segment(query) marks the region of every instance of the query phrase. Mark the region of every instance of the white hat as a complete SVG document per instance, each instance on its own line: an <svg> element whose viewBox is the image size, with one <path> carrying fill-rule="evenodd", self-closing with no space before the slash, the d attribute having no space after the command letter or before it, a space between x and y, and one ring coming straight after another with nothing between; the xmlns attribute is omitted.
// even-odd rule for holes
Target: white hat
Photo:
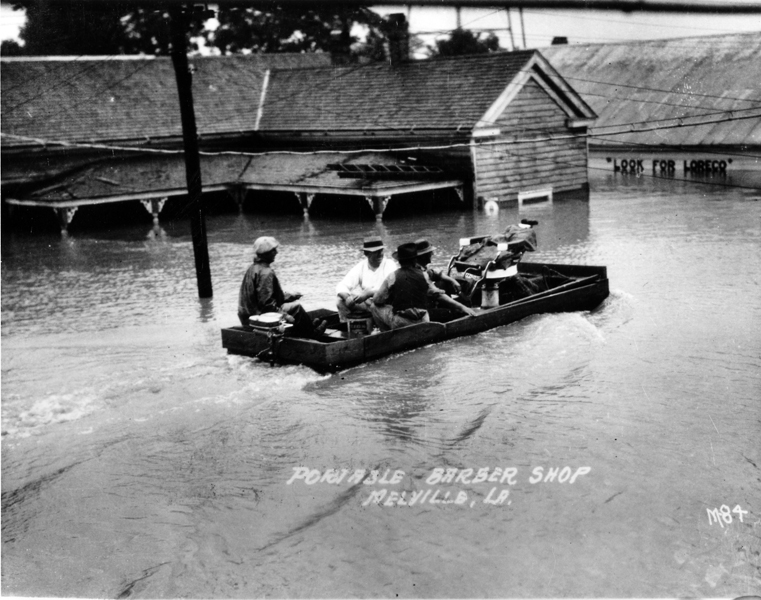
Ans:
<svg viewBox="0 0 761 600"><path fill-rule="evenodd" d="M266 253L279 246L279 242L273 237L269 236L264 236L256 239L253 246L254 252L258 255Z"/></svg>

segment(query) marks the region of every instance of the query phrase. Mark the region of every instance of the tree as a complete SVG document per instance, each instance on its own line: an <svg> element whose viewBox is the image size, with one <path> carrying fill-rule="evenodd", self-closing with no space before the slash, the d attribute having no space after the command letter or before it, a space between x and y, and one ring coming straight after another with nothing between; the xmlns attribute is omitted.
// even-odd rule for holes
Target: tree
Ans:
<svg viewBox="0 0 761 600"><path fill-rule="evenodd" d="M485 39L481 39L481 34L474 34L471 30L457 29L453 31L448 39L436 41L436 48L429 47L432 56L453 56L469 54L479 54L500 51L499 39L494 33L490 33Z"/></svg>
<svg viewBox="0 0 761 600"><path fill-rule="evenodd" d="M23 47L2 46L3 53L17 51L25 55L69 55L168 54L170 48L168 15L165 11L111 3L86 2L81 4L53 2L46 0L21 0L12 5L15 10L25 9L26 13L26 24L20 29L19 38L24 41ZM203 27L202 15L192 18L191 35L198 35Z"/></svg>
<svg viewBox="0 0 761 600"><path fill-rule="evenodd" d="M20 56L24 55L24 50L23 46L19 45L15 40L3 40L0 44L0 55L5 56Z"/></svg>
<svg viewBox="0 0 761 600"><path fill-rule="evenodd" d="M200 10L191 17L190 36L203 39L206 45L224 54L247 52L305 52L328 51L345 54L349 61L351 52L377 59L382 43L378 28L384 19L365 8L331 5L324 5L313 8L264 4L259 7L247 3L237 6L225 4L217 12L218 27L210 29L206 13ZM47 55L105 55L132 54L167 55L170 49L169 18L166 9L152 9L148 3L143 7L116 1L102 2L64 3L53 0L15 0L14 9L26 9L27 21L19 34L25 45L3 44L2 54ZM369 33L364 44L350 33L355 22L367 26ZM191 41L191 50L197 51L199 46Z"/></svg>
<svg viewBox="0 0 761 600"><path fill-rule="evenodd" d="M359 40L350 34L354 23L367 24L380 17L361 7L351 8L343 6L325 5L310 9L303 6L285 6L263 5L259 7L247 4L236 7L228 5L220 6L218 13L219 27L214 31L204 32L207 45L216 48L223 54L245 51L258 52L310 52L335 50L337 46L346 51Z"/></svg>

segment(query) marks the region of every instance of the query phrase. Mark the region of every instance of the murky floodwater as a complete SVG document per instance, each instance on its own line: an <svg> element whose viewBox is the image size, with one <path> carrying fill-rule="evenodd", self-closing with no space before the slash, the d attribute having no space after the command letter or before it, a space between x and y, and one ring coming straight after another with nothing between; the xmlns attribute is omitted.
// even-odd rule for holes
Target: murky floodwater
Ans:
<svg viewBox="0 0 761 600"><path fill-rule="evenodd" d="M378 597L735 596L761 593L761 192L675 182L599 177L589 202L570 201L495 214L450 212L374 223L268 215L228 215L208 220L215 299L197 301L190 240L184 223L57 236L2 236L2 582L5 595L116 597ZM524 216L539 219L539 250L530 260L608 265L612 296L595 312L537 316L477 336L426 347L325 377L303 367L276 368L223 353L219 329L236 322L237 291L257 234L275 234L284 245L275 265L287 289L303 291L307 308L332 305L335 283L358 258L361 239L380 230L390 246L426 235L438 249L433 262L443 265L461 237L499 231ZM378 469L378 482L357 472Z"/></svg>

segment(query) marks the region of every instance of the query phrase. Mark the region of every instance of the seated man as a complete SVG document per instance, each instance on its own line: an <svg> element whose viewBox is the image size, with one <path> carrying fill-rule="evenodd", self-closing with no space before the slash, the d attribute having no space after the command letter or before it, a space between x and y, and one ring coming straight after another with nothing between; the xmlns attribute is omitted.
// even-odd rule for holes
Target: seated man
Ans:
<svg viewBox="0 0 761 600"><path fill-rule="evenodd" d="M341 322L345 322L349 316L355 317L369 317L372 298L386 277L399 267L394 260L384 256L384 245L381 237L371 237L364 240L363 249L365 257L351 269L337 286L337 308Z"/></svg>
<svg viewBox="0 0 761 600"><path fill-rule="evenodd" d="M274 237L265 236L256 239L254 243L255 259L245 274L239 293L238 317L244 326L249 325L249 316L272 312L279 312L285 315L285 320L293 325L290 333L295 336L315 338L325 332L326 322L317 320L312 321L298 300L303 295L299 293L287 293L282 290L277 276L271 266L278 252L279 243Z"/></svg>
<svg viewBox="0 0 761 600"><path fill-rule="evenodd" d="M362 250L365 254L365 258L355 265L351 269L336 287L338 315L343 323L349 316L356 317L369 317L374 296L384 279L399 268L394 260L383 256L383 240L377 236L365 239Z"/></svg>
<svg viewBox="0 0 761 600"><path fill-rule="evenodd" d="M434 249L426 239L422 238L415 241L417 252L417 263L420 268L425 271L431 281L438 287L454 295L459 295L461 291L461 284L453 278L445 274L443 270L430 266Z"/></svg>
<svg viewBox="0 0 761 600"><path fill-rule="evenodd" d="M417 323L430 321L428 310L429 300L434 299L444 305L467 315L475 316L473 311L448 296L430 282L425 273L416 266L417 250L415 242L399 245L397 252L400 268L386 278L374 296L371 311L375 322L381 331L386 331Z"/></svg>

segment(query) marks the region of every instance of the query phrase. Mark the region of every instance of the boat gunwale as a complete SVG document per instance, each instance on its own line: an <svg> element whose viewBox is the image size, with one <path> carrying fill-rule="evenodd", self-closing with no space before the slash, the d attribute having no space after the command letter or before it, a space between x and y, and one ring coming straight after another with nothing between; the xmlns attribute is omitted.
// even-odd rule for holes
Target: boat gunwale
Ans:
<svg viewBox="0 0 761 600"><path fill-rule="evenodd" d="M498 307L483 309L474 317L466 315L447 322L433 322L413 324L402 328L353 339L317 340L302 338L287 338L287 356L278 356L277 362L304 364L314 369L328 372L369 361L398 352L456 338L475 334L514 322L531 315L547 312L567 312L562 310L535 310L536 305L545 303L556 304L561 297L578 295L582 297L600 287L600 291L591 296L598 306L609 294L606 267L589 267L581 265L556 265L544 263L523 263L522 273L545 267L578 272L576 280ZM239 352L225 344L226 333L237 336L252 336L269 347L269 341L266 333L256 331L240 326L222 328L223 346L231 352L255 357L256 353ZM322 308L307 312L321 318L336 316L337 312ZM512 319L508 315L514 311L522 315ZM422 329L434 330L432 335L423 334ZM366 347L369 340L371 347ZM585 271L590 274L581 275Z"/></svg>

